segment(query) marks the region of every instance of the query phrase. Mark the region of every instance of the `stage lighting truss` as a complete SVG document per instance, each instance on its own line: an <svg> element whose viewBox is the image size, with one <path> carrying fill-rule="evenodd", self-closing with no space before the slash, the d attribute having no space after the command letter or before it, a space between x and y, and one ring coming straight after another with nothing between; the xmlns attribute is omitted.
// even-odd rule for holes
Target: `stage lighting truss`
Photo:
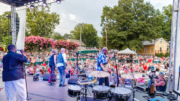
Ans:
<svg viewBox="0 0 180 101"><path fill-rule="evenodd" d="M57 4L60 4L61 2L61 0L56 0Z"/></svg>
<svg viewBox="0 0 180 101"><path fill-rule="evenodd" d="M30 8L33 9L34 9L34 5L31 5Z"/></svg>
<svg viewBox="0 0 180 101"><path fill-rule="evenodd" d="M60 4L62 3L60 2L65 0L0 0L0 2L5 4L10 5L13 3L15 3L15 6L16 8L26 6L26 7L30 7L32 9L36 6L40 6L41 5L45 7L47 6L47 4L55 3Z"/></svg>
<svg viewBox="0 0 180 101"><path fill-rule="evenodd" d="M43 4L42 4L45 8L47 5L46 0L43 0Z"/></svg>

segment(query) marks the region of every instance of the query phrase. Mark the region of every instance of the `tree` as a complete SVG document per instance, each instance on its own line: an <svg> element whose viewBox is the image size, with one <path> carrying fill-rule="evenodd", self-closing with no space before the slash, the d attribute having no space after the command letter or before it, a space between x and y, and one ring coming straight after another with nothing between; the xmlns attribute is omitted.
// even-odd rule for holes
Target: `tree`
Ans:
<svg viewBox="0 0 180 101"><path fill-rule="evenodd" d="M98 45L98 40L97 31L93 26L92 24L85 24L84 23L76 25L73 31L71 31L73 38L79 40L80 38L80 31L82 27L81 35L82 39L82 40L86 45L88 47L97 47Z"/></svg>
<svg viewBox="0 0 180 101"><path fill-rule="evenodd" d="M162 29L162 36L166 41L170 41L171 35L171 28L172 14L172 5L167 5L169 6L164 6L163 9L164 21Z"/></svg>
<svg viewBox="0 0 180 101"><path fill-rule="evenodd" d="M63 39L63 37L60 33L57 32L53 33L54 34L50 37L53 38L55 40Z"/></svg>
<svg viewBox="0 0 180 101"><path fill-rule="evenodd" d="M27 15L26 22L26 36L34 35L35 36L50 37L52 35L53 31L55 28L55 26L59 24L59 19L60 21L59 15L55 13L54 12L50 13L50 8L48 5L45 9L43 6L37 6L39 7L34 7L34 9L31 9L27 8L27 12L26 17Z"/></svg>
<svg viewBox="0 0 180 101"><path fill-rule="evenodd" d="M6 16L8 15L11 15L11 12L9 11L9 12L4 12L4 14L0 15L0 42L3 42L3 38L5 37L7 39L8 37L5 36L8 36L9 33L8 33L8 18ZM9 19L9 32L11 28L11 19ZM17 15L18 16L18 15ZM10 35L9 36L10 36ZM10 38L10 37L9 38Z"/></svg>
<svg viewBox="0 0 180 101"><path fill-rule="evenodd" d="M12 36L10 34L8 38L8 36L3 37L2 41L4 45L9 46L7 45L12 44Z"/></svg>
<svg viewBox="0 0 180 101"><path fill-rule="evenodd" d="M72 37L72 35L70 34L65 33L63 37L63 39L68 40L66 39L71 39Z"/></svg>
<svg viewBox="0 0 180 101"><path fill-rule="evenodd" d="M144 0L119 0L118 5L113 7L113 8L105 6L103 9L103 13L101 17L101 25L103 28L102 34L103 38L103 44L105 44L105 25L107 29L107 38L108 48L119 49L124 49L128 47L131 49L141 51L142 49L142 45L141 41L153 39L157 38L159 34L160 34L162 30L163 16L160 12L159 10L155 10L153 6L148 2L144 3Z"/></svg>
<svg viewBox="0 0 180 101"><path fill-rule="evenodd" d="M102 48L103 47L102 42L102 37L98 37L98 48Z"/></svg>

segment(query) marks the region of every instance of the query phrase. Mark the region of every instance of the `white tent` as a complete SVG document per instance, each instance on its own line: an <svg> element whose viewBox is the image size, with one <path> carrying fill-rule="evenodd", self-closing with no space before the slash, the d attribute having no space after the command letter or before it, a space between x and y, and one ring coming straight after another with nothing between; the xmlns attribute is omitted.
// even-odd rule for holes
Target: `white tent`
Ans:
<svg viewBox="0 0 180 101"><path fill-rule="evenodd" d="M118 54L138 54L136 52L132 51L128 48L127 49L119 51Z"/></svg>

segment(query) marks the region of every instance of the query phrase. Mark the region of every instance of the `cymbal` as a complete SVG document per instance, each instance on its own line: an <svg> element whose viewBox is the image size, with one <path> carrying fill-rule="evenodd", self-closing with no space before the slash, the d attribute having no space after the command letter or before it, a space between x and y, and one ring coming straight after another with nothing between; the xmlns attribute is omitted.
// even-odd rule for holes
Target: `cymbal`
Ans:
<svg viewBox="0 0 180 101"><path fill-rule="evenodd" d="M121 77L125 79L137 79L142 77L143 73L136 73L130 74L132 73L129 73L125 74L121 74ZM145 76L146 76L146 75L145 74Z"/></svg>
<svg viewBox="0 0 180 101"><path fill-rule="evenodd" d="M108 72L100 71L93 71L92 73L91 71L91 76L96 77L102 78L110 76L109 75L109 73Z"/></svg>

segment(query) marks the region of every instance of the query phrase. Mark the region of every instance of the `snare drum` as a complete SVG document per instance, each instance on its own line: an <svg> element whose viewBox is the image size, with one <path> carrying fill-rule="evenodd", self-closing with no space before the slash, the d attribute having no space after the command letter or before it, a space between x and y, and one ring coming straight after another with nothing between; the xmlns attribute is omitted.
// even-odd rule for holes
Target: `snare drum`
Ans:
<svg viewBox="0 0 180 101"><path fill-rule="evenodd" d="M107 99L108 97L108 95L110 88L106 86L94 86L93 89L93 93L95 101L97 99L104 100L102 99Z"/></svg>
<svg viewBox="0 0 180 101"><path fill-rule="evenodd" d="M161 98L154 98L149 101L167 101Z"/></svg>
<svg viewBox="0 0 180 101"><path fill-rule="evenodd" d="M114 97L115 101L128 101L130 99L132 91L129 89L121 87L117 87L117 88L111 90L112 95L113 93L113 99Z"/></svg>
<svg viewBox="0 0 180 101"><path fill-rule="evenodd" d="M70 85L68 88L68 95L71 97L76 97L80 95L81 87L77 85Z"/></svg>

